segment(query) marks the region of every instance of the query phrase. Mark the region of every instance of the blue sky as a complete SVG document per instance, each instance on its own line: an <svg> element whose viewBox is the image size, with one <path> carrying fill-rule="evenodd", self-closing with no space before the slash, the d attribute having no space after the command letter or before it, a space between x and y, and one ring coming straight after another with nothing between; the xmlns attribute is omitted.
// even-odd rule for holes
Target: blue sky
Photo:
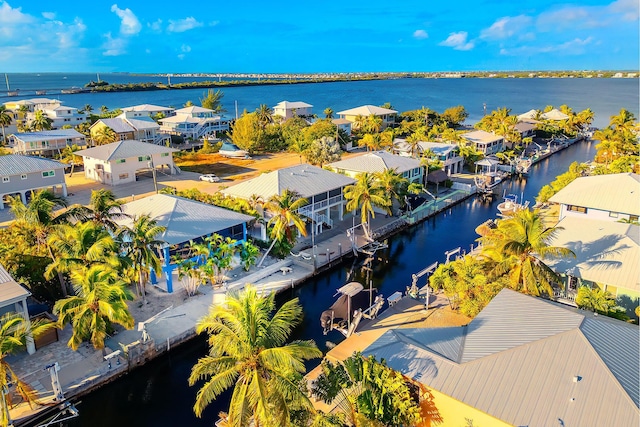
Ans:
<svg viewBox="0 0 640 427"><path fill-rule="evenodd" d="M118 71L141 72L323 72L525 70L639 70L639 0L582 0L578 2L560 3L554 0L520 1L507 0L409 1L323 2L282 0L278 2L225 0L86 1L0 0L0 72L101 72Z"/></svg>

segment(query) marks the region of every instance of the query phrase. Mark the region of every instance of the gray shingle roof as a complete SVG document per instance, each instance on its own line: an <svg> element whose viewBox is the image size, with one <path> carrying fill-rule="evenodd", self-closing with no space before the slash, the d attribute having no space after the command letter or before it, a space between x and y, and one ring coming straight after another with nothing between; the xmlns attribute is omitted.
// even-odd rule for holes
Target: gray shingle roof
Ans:
<svg viewBox="0 0 640 427"><path fill-rule="evenodd" d="M19 133L13 134L15 138L25 142L40 141L50 139L60 139L84 137L84 135L74 129L60 129L56 130L48 130L44 131L32 132Z"/></svg>
<svg viewBox="0 0 640 427"><path fill-rule="evenodd" d="M572 205L608 211L636 215L640 215L640 175L628 173L621 174L599 175L578 178L550 198L551 202L568 205Z"/></svg>
<svg viewBox="0 0 640 427"><path fill-rule="evenodd" d="M460 341L454 328L404 329L389 330L362 353L386 359L388 365L438 391L510 424L529 427L558 425L559 418L567 426L637 426L640 422L640 412L638 408L640 334L637 326L571 310L550 302L505 289L466 328L466 336ZM459 342L463 359L460 363L451 362Z"/></svg>
<svg viewBox="0 0 640 427"><path fill-rule="evenodd" d="M157 238L171 245L181 243L204 236L253 220L252 216L239 213L230 210L177 196L160 194L156 194L148 197L124 204L123 212L133 216L149 215L157 221L158 225L165 226L167 230ZM131 226L132 218L123 218L116 221L120 224Z"/></svg>
<svg viewBox="0 0 640 427"><path fill-rule="evenodd" d="M352 178L307 164L290 167L267 173L228 188L221 191L226 194L245 199L249 199L253 195L259 195L265 200L274 195L280 195L286 190L295 191L306 198L354 183Z"/></svg>
<svg viewBox="0 0 640 427"><path fill-rule="evenodd" d="M146 155L175 152L179 150L168 147L155 144L147 143L136 140L125 140L86 149L75 152L76 155L93 158L105 161L109 161L118 159L136 157Z"/></svg>
<svg viewBox="0 0 640 427"><path fill-rule="evenodd" d="M65 167L65 165L57 161L38 157L14 154L9 155L0 156L0 176L11 176L21 174L26 174L35 172L48 171L54 169L61 169Z"/></svg>
<svg viewBox="0 0 640 427"><path fill-rule="evenodd" d="M403 173L414 169L420 167L420 161L416 159L404 156L395 155L385 151L377 151L368 153L358 156L351 157L340 161L328 164L331 168L357 172L368 172L372 173L383 172L388 169L395 169L397 173Z"/></svg>

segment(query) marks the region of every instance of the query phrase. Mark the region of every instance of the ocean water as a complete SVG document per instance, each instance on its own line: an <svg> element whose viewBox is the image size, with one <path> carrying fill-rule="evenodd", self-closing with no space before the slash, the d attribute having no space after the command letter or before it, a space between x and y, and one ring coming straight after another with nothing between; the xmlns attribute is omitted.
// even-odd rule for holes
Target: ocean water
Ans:
<svg viewBox="0 0 640 427"><path fill-rule="evenodd" d="M543 109L548 105L558 106L565 104L577 111L589 108L595 113L594 126L601 127L608 125L609 118L624 108L638 116L640 109L640 79L579 79L575 78L555 79L482 79L478 78L438 79L407 78L402 79L344 82L290 84L220 88L223 93L222 102L228 116L235 116L237 110L240 115L243 110L252 111L262 104L273 106L282 101L303 101L313 105L313 112L321 117L325 108L330 108L335 112L365 104L380 105L388 102L400 112L427 107L440 112L452 106L463 105L469 114L468 123L475 123L487 112L503 107L510 108L514 114L520 114L532 109ZM35 97L35 90L48 89L46 97L59 99L66 105L81 108L88 103L96 110L104 105L110 109L120 108L144 103L181 108L188 100L197 105L207 89L190 89L136 92L61 94L61 88L82 87L91 80L97 81L97 74L32 73L32 74L7 74L12 90L19 89L22 94L16 98L0 97L0 103L12 99ZM166 77L130 75L125 73L100 74L100 79L112 83L161 82L166 83ZM171 77L172 83L211 80L206 78L184 77Z"/></svg>

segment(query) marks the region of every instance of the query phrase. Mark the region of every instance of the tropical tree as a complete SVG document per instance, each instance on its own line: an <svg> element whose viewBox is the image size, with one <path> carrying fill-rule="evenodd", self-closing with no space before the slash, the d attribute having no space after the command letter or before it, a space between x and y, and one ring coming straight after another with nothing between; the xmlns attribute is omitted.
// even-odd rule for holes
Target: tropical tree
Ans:
<svg viewBox="0 0 640 427"><path fill-rule="evenodd" d="M361 210L361 223L366 237L370 239L369 219L375 217L374 206L388 210L391 205L391 201L384 192L383 188L379 184L373 174L365 172L357 175L355 183L345 187L343 191L345 199L348 200L346 208L349 211Z"/></svg>
<svg viewBox="0 0 640 427"><path fill-rule="evenodd" d="M295 229L305 237L307 234L304 220L296 211L308 203L307 199L302 197L297 193L286 189L280 196L276 195L272 196L265 205L265 210L270 212L272 216L267 223L267 228L271 227L270 234L272 242L258 264L259 268L269 253L273 248L276 243L278 243L292 246L295 241Z"/></svg>
<svg viewBox="0 0 640 427"><path fill-rule="evenodd" d="M31 122L30 125L34 130L39 131L46 130L50 130L52 126L53 120L47 116L45 112L41 110L35 110L34 117Z"/></svg>
<svg viewBox="0 0 640 427"><path fill-rule="evenodd" d="M106 189L100 189L91 191L90 203L88 206L80 205L72 205L66 213L67 216L71 216L81 221L85 221L89 220L104 227L114 233L118 227L116 220L129 217L122 209L123 202L117 199L113 191Z"/></svg>
<svg viewBox="0 0 640 427"><path fill-rule="evenodd" d="M93 141L98 145L103 145L115 142L118 140L118 136L116 132L111 128L105 125L106 126L98 126L96 130L91 134Z"/></svg>
<svg viewBox="0 0 640 427"><path fill-rule="evenodd" d="M228 295L224 305L213 305L206 316L199 321L196 327L198 333L207 332L209 336L208 343L210 348L208 354L199 360L193 368L189 380L191 387L202 380L206 380L197 393L194 411L197 416L201 416L204 408L232 386L233 390L226 423L229 427L256 426L290 426L291 413L295 410L313 411L312 405L303 386L302 375L305 371L304 361L322 356L313 341L296 341L286 344L291 331L302 320L302 309L296 298L286 302L276 311L275 294L261 297L253 286L248 286L241 293L233 292Z"/></svg>
<svg viewBox="0 0 640 427"><path fill-rule="evenodd" d="M2 144L6 144L6 140L5 127L6 127L10 125L12 121L12 117L9 113L6 106L4 105L0 105L0 126L2 129Z"/></svg>
<svg viewBox="0 0 640 427"><path fill-rule="evenodd" d="M89 104L85 104L82 109L85 113L89 114L93 111L93 107Z"/></svg>
<svg viewBox="0 0 640 427"><path fill-rule="evenodd" d="M308 162L313 165L317 165L321 167L325 164L340 160L342 153L339 143L332 137L323 136L323 137L315 141L307 147L304 153Z"/></svg>
<svg viewBox="0 0 640 427"><path fill-rule="evenodd" d="M258 148L260 147L264 132L261 127L259 119L256 113L245 113L240 118L236 120L233 126L233 131L231 135L232 142L240 148L248 151L252 153Z"/></svg>
<svg viewBox="0 0 640 427"><path fill-rule="evenodd" d="M511 216L498 222L497 227L478 239L482 245L481 254L491 267L491 272L496 276L508 275L513 286L517 289L536 296L543 292L549 295L553 295L553 283L559 280L558 275L548 266L544 262L544 258L575 257L574 253L568 248L551 246L550 241L563 228L554 226L545 226L539 210L520 209Z"/></svg>
<svg viewBox="0 0 640 427"><path fill-rule="evenodd" d="M323 113L324 113L326 118L328 119L332 119L334 114L334 111L329 107L328 107L324 109Z"/></svg>
<svg viewBox="0 0 640 427"><path fill-rule="evenodd" d="M100 108L100 112L102 117L106 117L107 116L109 112L109 108L107 106L103 105Z"/></svg>
<svg viewBox="0 0 640 427"><path fill-rule="evenodd" d="M384 195L388 196L391 203L385 208L388 214L392 215L392 204L394 199L403 204L404 198L407 194L407 190L409 185L409 181L405 178L394 169L385 169L384 171L374 174L377 184L382 190Z"/></svg>
<svg viewBox="0 0 640 427"><path fill-rule="evenodd" d="M258 108L256 109L256 113L260 127L264 130L267 126L269 124L273 122L273 110L265 104L260 104Z"/></svg>
<svg viewBox="0 0 640 427"><path fill-rule="evenodd" d="M340 363L333 363L325 359L321 366L322 372L314 382L311 394L326 403L337 403L337 410L344 415L348 424L356 427L373 426L396 426L405 425L418 426L436 424L443 420L432 404L429 412L423 412L419 400L415 399L407 382L401 374L386 366L384 361L377 361L373 356L365 357L357 353Z"/></svg>
<svg viewBox="0 0 640 427"><path fill-rule="evenodd" d="M616 306L615 297L610 293L601 289L600 287L596 286L592 288L587 286L579 286L575 301L579 308L588 309L592 311L606 314L613 308Z"/></svg>
<svg viewBox="0 0 640 427"><path fill-rule="evenodd" d="M156 220L147 215L143 215L133 218L133 223L131 227L125 226L120 227L117 232L117 238L125 252L125 255L130 258L138 277L138 293L142 298L143 305L146 303L146 284L152 268L155 272L161 272L161 264L158 256L158 252L165 242L156 238L166 231L166 227L158 225Z"/></svg>
<svg viewBox="0 0 640 427"><path fill-rule="evenodd" d="M40 320L30 321L22 316L14 313L9 313L0 317L0 390L2 390L2 395L0 398L0 427L7 427L12 425L9 410L12 404L12 393L5 394L11 387L15 387L15 392L25 401L31 406L37 402L37 393L25 382L21 380L6 360L7 356L24 349L28 341L38 336L55 325L51 323Z"/></svg>
<svg viewBox="0 0 640 427"><path fill-rule="evenodd" d="M457 106L448 108L444 111L440 117L446 124L448 128L454 128L460 125L465 121L469 114L461 104Z"/></svg>
<svg viewBox="0 0 640 427"><path fill-rule="evenodd" d="M220 90L207 89L209 90L202 96L204 97L199 99L202 107L212 110L216 113L220 113L225 112L222 106L221 101L224 95Z"/></svg>
<svg viewBox="0 0 640 427"><path fill-rule="evenodd" d="M67 343L69 347L76 351L82 342L90 340L95 349L104 349L104 341L111 329L113 323L118 324L128 329L132 329L134 325L134 320L129 311L126 301L133 299L133 295L128 289L125 282L119 278L114 270L97 265L86 268L77 268L72 270L70 276L76 295L57 301L54 306L54 312L58 317L58 326L62 329L68 324L72 324L72 335Z"/></svg>

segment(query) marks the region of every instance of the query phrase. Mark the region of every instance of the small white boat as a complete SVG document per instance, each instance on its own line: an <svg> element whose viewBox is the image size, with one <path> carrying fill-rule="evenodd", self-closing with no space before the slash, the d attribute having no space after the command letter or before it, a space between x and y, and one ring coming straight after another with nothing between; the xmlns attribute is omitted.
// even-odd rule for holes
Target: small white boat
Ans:
<svg viewBox="0 0 640 427"><path fill-rule="evenodd" d="M504 196L504 200L499 204L497 208L501 216L505 217L513 215L516 211L527 208L529 203L528 201L523 204L518 202L518 196L514 194L509 194Z"/></svg>
<svg viewBox="0 0 640 427"><path fill-rule="evenodd" d="M503 178L501 172L486 172L486 173L479 175L474 176L474 179L477 190L481 193L487 193L492 192L493 188L494 188L502 182Z"/></svg>
<svg viewBox="0 0 640 427"><path fill-rule="evenodd" d="M218 153L224 157L230 158L234 158L249 159L250 157L248 152L239 148L234 143L224 142L221 147Z"/></svg>

